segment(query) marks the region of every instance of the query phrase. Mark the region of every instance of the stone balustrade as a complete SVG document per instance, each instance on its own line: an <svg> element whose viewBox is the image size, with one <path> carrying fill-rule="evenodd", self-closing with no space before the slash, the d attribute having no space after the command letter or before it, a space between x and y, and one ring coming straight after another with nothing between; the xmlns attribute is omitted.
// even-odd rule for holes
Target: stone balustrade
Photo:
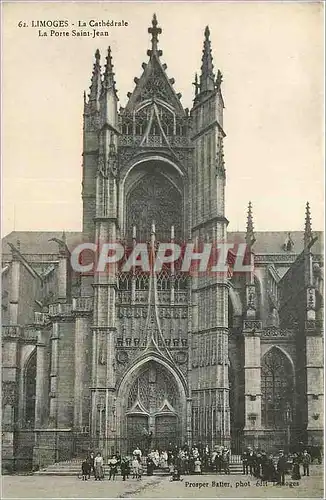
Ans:
<svg viewBox="0 0 326 500"><path fill-rule="evenodd" d="M34 325L29 325L23 326L21 325L2 325L2 336L5 340L5 338L18 339L22 340L33 341L37 340L37 331Z"/></svg>
<svg viewBox="0 0 326 500"><path fill-rule="evenodd" d="M21 326L17 325L5 325L3 326L2 327L2 335L3 339L5 337L16 338L21 337L22 333L22 329Z"/></svg>
<svg viewBox="0 0 326 500"><path fill-rule="evenodd" d="M50 322L49 314L48 313L36 312L34 312L34 323L38 325L44 325Z"/></svg>
<svg viewBox="0 0 326 500"><path fill-rule="evenodd" d="M188 301L188 291L180 291L174 290L174 304L178 305L182 304L186 304ZM135 304L148 304L148 290L136 290L135 295ZM157 291L158 301L159 304L171 304L171 291L170 290L166 291ZM121 304L131 304L131 291L127 290L123 290L118 292L118 302Z"/></svg>
<svg viewBox="0 0 326 500"><path fill-rule="evenodd" d="M81 297L73 298L72 303L72 308L73 312L91 312L93 309L93 297L89 296L84 296L86 297Z"/></svg>
<svg viewBox="0 0 326 500"><path fill-rule="evenodd" d="M49 316L52 317L58 316L67 317L72 316L72 304L67 304L60 303L56 304L53 304L49 305Z"/></svg>

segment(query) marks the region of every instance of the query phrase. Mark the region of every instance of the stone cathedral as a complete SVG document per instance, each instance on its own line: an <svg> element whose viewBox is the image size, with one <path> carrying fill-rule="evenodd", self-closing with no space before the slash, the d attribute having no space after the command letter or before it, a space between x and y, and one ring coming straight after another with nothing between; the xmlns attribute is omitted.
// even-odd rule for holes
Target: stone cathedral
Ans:
<svg viewBox="0 0 326 500"><path fill-rule="evenodd" d="M272 450L280 445L290 447L299 440L311 445L321 445L323 433L323 265L322 234L313 233L309 204L302 216L303 232L254 232L253 208L249 202L245 232L227 232L228 222L225 212L225 189L227 166L224 162L223 143L226 135L223 126L222 72L214 69L209 28L205 29L200 74L195 76L193 109L184 109L172 78L168 78L157 41L161 31L155 14L149 32L151 39L146 61L124 108L119 107L111 50L102 65L100 53L96 51L89 95L84 95L82 174L83 233L11 232L2 241L2 446L4 467L15 470L37 467L82 456L90 449L103 451L105 457L114 451L128 453L137 445L164 448L171 442L181 444L228 445L233 454L240 454L246 444ZM154 276L135 269L129 273L116 272L81 276L71 266L71 251L81 242L116 241L131 249L136 242L150 244L154 252L162 241L244 242L255 265L253 271L243 274L230 272L220 276L187 276L178 269L164 269Z"/></svg>

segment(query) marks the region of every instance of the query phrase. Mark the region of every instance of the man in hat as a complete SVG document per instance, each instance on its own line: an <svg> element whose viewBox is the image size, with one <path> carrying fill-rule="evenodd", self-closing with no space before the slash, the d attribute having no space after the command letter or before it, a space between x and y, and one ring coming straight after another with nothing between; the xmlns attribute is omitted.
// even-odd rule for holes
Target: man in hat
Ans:
<svg viewBox="0 0 326 500"><path fill-rule="evenodd" d="M279 456L277 464L278 480L278 484L280 485L284 485L285 483L285 476L287 465L287 461L283 451L284 450L280 450L279 452Z"/></svg>
<svg viewBox="0 0 326 500"><path fill-rule="evenodd" d="M311 462L311 457L307 450L305 449L303 453L301 458L303 466L303 475L305 476L309 476L309 466Z"/></svg>

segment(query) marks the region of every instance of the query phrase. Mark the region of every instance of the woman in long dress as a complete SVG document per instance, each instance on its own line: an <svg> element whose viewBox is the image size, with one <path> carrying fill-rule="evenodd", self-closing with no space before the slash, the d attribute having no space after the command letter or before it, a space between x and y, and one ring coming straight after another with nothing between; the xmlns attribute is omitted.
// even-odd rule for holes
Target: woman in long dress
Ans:
<svg viewBox="0 0 326 500"><path fill-rule="evenodd" d="M100 452L98 452L96 456L94 461L95 471L95 480L101 480L104 478L103 461L103 457L102 457Z"/></svg>
<svg viewBox="0 0 326 500"><path fill-rule="evenodd" d="M295 454L294 452L293 459L292 473L291 478L294 480L299 480L301 479L300 470L300 459L296 452Z"/></svg>
<svg viewBox="0 0 326 500"><path fill-rule="evenodd" d="M163 468L167 468L168 466L168 456L166 451L162 451L161 453L160 460L160 467Z"/></svg>

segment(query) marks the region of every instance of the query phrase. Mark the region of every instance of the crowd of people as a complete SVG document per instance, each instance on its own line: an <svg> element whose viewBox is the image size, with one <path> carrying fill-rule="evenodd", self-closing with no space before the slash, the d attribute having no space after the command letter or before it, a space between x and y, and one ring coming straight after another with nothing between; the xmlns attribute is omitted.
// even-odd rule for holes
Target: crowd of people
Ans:
<svg viewBox="0 0 326 500"><path fill-rule="evenodd" d="M213 452L208 446L194 445L190 448L186 445L182 447L174 446L170 443L168 447L163 450L153 449L147 450L145 456L138 445L130 456L121 457L119 453L112 456L107 462L109 480L115 480L119 470L124 481L129 478L141 480L144 468L148 476L152 476L157 469L163 470L170 473L172 480L180 480L182 475L194 475L212 472L219 474L230 474L230 450L224 446L215 446ZM307 450L303 450L290 456L286 456L282 450L275 456L264 451L247 447L241 456L244 475L251 475L256 478L265 481L269 481L283 485L285 481L285 475L290 474L293 480L301 480L301 465L303 469L303 476L309 476L310 471L311 457ZM95 480L102 480L104 476L104 460L100 452L96 456L92 451L82 464L82 480L88 480L93 473Z"/></svg>
<svg viewBox="0 0 326 500"><path fill-rule="evenodd" d="M301 474L300 467L303 466L303 476L309 476L310 470L311 457L307 450L303 450L302 452L295 452L291 455L285 456L284 451L280 449L277 458L272 454L268 454L264 451L254 450L249 446L242 455L243 474L248 475L249 474L258 479L265 481L275 482L282 485L285 485L285 475L290 474L292 479L297 481L301 479Z"/></svg>
<svg viewBox="0 0 326 500"><path fill-rule="evenodd" d="M133 457L122 457L117 453L110 458L107 463L109 475L109 480L115 480L119 469L123 480L129 479L130 475L134 479L140 480L143 474L142 453L138 446L133 453ZM105 474L104 461L102 454L99 451L95 456L94 452L91 452L82 463L82 480L88 480L93 473L95 479L100 481L104 479Z"/></svg>

